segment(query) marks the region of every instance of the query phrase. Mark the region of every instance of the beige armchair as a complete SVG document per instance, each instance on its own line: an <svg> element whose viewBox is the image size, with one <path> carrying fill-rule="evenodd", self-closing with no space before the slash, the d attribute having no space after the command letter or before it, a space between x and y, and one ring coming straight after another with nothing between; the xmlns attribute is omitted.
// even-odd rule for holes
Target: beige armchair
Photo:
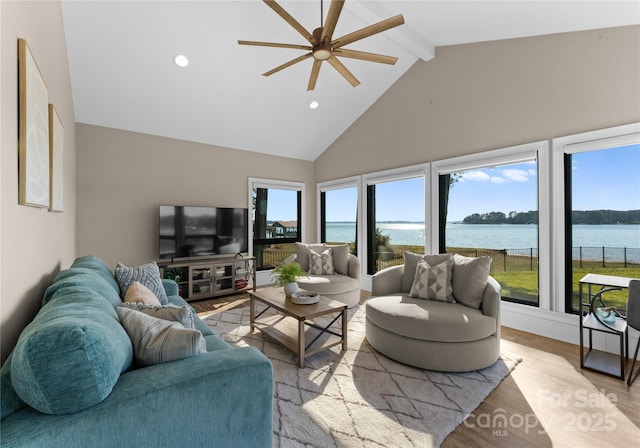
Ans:
<svg viewBox="0 0 640 448"><path fill-rule="evenodd" d="M317 253L330 249L335 274L314 274L310 273L304 277L300 277L296 280L300 288L309 291L315 292L330 299L342 302L352 307L360 302L360 284L361 264L359 259L349 252L349 245L336 245L314 244L296 243L296 253L285 259L282 263L298 262L304 271L309 271L309 251L312 250Z"/></svg>
<svg viewBox="0 0 640 448"><path fill-rule="evenodd" d="M415 270L415 263L406 270L413 268L413 272L405 272L406 264L385 269L375 274L372 279L372 298L366 302L366 338L373 348L390 358L409 365L437 371L470 371L487 367L495 363L500 354L500 311L501 289L497 281L488 275L488 266L485 262L486 274L478 274L477 263L469 258L457 256L460 263L453 267L453 296L458 285L458 296L467 303L432 300L410 296ZM472 287L479 301L469 302L462 289Z"/></svg>

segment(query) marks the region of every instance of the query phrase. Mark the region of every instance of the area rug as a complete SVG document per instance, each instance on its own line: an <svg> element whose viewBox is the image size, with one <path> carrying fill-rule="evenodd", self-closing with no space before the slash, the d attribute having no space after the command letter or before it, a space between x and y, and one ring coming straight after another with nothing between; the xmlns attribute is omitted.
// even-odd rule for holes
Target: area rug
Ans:
<svg viewBox="0 0 640 448"><path fill-rule="evenodd" d="M298 368L296 355L258 331L252 334L249 327L249 308L245 306L210 316L204 319L214 331L233 346L256 346L272 361L274 374L273 447L283 448L294 447L438 447L451 432L470 415L500 382L514 369L520 360L504 355L493 365L483 370L466 373L442 373L410 367L386 358L369 346L365 337L365 306L358 306L349 310L348 351L341 352L338 346L307 358L304 369Z"/></svg>

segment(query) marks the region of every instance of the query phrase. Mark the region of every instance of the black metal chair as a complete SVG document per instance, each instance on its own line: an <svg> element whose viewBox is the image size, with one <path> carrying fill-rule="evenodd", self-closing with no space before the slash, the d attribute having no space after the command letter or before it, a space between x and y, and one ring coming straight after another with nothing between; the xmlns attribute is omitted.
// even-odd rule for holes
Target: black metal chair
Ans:
<svg viewBox="0 0 640 448"><path fill-rule="evenodd" d="M628 289L627 312L626 318L628 326L640 332L640 279L635 279L630 281ZM635 379L640 373L640 367L634 376L634 369L640 346L640 338L639 338L634 352L632 365L628 375L627 384L630 386Z"/></svg>

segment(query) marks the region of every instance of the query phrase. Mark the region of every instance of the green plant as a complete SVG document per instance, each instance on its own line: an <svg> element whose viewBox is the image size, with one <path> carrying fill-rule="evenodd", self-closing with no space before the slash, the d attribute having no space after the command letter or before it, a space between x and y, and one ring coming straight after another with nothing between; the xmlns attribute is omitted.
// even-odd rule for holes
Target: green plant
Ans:
<svg viewBox="0 0 640 448"><path fill-rule="evenodd" d="M388 246L390 241L390 236L382 233L381 229L378 227L375 228L375 233L376 245L377 247L384 246Z"/></svg>
<svg viewBox="0 0 640 448"><path fill-rule="evenodd" d="M280 285L284 286L286 284L295 282L297 277L306 275L307 274L301 267L299 263L295 262L284 264L278 265L272 269L272 275L273 279L277 281Z"/></svg>

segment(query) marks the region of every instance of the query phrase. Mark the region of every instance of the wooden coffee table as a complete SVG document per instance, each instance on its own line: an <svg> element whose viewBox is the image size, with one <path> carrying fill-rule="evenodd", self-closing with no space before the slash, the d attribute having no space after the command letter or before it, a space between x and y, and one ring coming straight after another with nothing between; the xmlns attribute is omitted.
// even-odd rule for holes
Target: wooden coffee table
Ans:
<svg viewBox="0 0 640 448"><path fill-rule="evenodd" d="M342 350L347 351L347 305L343 303L320 296L318 304L300 305L292 303L290 299L285 297L283 288L268 287L250 291L250 323L252 332L257 329L274 339L298 355L298 364L300 368L304 367L306 357L337 345L342 344ZM325 326L318 325L311 320L323 316L330 316L335 314L334 318ZM341 333L337 333L331 327L341 317ZM267 306L257 314L257 302ZM269 308L275 310L277 314L264 315Z"/></svg>

